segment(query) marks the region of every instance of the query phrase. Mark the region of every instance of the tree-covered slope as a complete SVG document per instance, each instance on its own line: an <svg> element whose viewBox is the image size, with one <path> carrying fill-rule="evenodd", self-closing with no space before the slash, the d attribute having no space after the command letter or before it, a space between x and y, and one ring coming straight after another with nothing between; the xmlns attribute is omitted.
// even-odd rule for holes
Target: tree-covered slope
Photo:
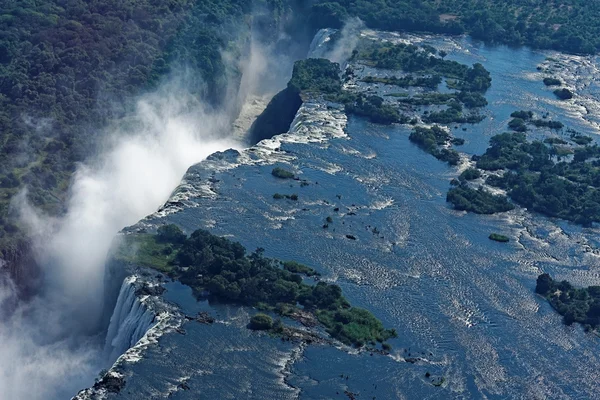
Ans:
<svg viewBox="0 0 600 400"><path fill-rule="evenodd" d="M251 25L260 22L260 29L266 31L273 28L284 11L280 2L243 0L212 0L206 1L184 0L155 1L151 0L98 1L68 0L8 1L0 2L0 250L4 259L9 258L5 250L15 246L21 235L15 219L9 216L10 199L23 188L27 187L29 200L37 207L55 216L63 211L65 198L76 164L92 154L103 128L111 121L128 113L135 96L151 88L174 68L185 67L197 78L189 89L193 92L202 93L216 106L224 99L227 79L239 75L234 63L226 64L223 59L224 50L236 59L243 53Z"/></svg>
<svg viewBox="0 0 600 400"><path fill-rule="evenodd" d="M511 0L501 1L479 0L449 0L445 1L429 0L418 1L394 0L338 0L336 1L320 1L312 7L313 22L318 26L340 26L343 20L349 16L359 16L370 28L398 31L421 31L456 34L467 33L478 39L498 43L513 45L527 45L537 48L558 50L576 53L596 53L600 48L600 21L597 17L600 12L600 3L580 0L567 0L559 2L540 0Z"/></svg>

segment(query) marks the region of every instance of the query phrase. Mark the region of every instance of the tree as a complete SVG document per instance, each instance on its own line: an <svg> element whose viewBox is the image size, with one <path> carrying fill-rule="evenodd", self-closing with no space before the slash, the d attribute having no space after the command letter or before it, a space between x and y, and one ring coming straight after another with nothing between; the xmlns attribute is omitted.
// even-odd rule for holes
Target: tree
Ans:
<svg viewBox="0 0 600 400"><path fill-rule="evenodd" d="M542 295L546 295L550 290L552 286L553 282L549 274L545 273L542 274L537 277L536 292Z"/></svg>
<svg viewBox="0 0 600 400"><path fill-rule="evenodd" d="M184 243L187 237L177 225L173 224L163 225L157 229L157 240L160 242L167 243L180 244Z"/></svg>

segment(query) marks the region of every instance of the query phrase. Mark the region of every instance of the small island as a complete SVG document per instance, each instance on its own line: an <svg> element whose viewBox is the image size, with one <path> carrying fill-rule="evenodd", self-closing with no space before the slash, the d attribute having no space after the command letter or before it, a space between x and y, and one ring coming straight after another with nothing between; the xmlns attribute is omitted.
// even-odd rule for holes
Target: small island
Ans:
<svg viewBox="0 0 600 400"><path fill-rule="evenodd" d="M538 276L536 284L536 292L546 298L557 312L563 316L563 322L567 325L571 325L575 322L583 325L586 331L595 330L600 326L600 286L590 286L586 288L575 288L572 284L565 280L559 282L552 279L549 274L544 273Z"/></svg>
<svg viewBox="0 0 600 400"><path fill-rule="evenodd" d="M553 77L547 77L543 79L543 81L544 85L549 86L558 86L562 85L562 84L561 80Z"/></svg>
<svg viewBox="0 0 600 400"><path fill-rule="evenodd" d="M496 233L492 233L489 235L489 239L495 241L503 243L506 243L510 241L509 237L506 236L501 234Z"/></svg>
<svg viewBox="0 0 600 400"><path fill-rule="evenodd" d="M467 211L479 214L491 214L513 210L515 206L511 204L505 196L497 195L492 194L481 187L474 189L465 184L460 184L459 186L452 188L448 191L446 201L452 204L455 209L461 211Z"/></svg>
<svg viewBox="0 0 600 400"><path fill-rule="evenodd" d="M292 179L296 176L293 173L280 167L276 167L272 170L271 174L275 177L282 179Z"/></svg>
<svg viewBox="0 0 600 400"><path fill-rule="evenodd" d="M127 234L116 255L117 260L134 263L161 271L191 287L196 298L206 298L228 303L250 306L289 317L299 314L310 314L314 320L321 324L329 335L345 344L358 347L380 343L397 336L395 329L385 329L382 323L367 310L352 306L343 295L340 286L320 281L313 285L305 283L302 276L318 276L318 271L293 261L284 262L264 257L260 248L249 255L241 244L199 229L195 231L188 237L175 225L171 224L159 227L156 234ZM267 330L275 327L272 318L264 314L257 314L250 322L250 329ZM135 247L137 251L133 253L129 250Z"/></svg>
<svg viewBox="0 0 600 400"><path fill-rule="evenodd" d="M254 330L269 330L273 328L273 318L265 314L260 313L255 315L251 319L249 325L248 323L248 328Z"/></svg>
<svg viewBox="0 0 600 400"><path fill-rule="evenodd" d="M417 145L422 149L442 161L444 161L451 165L457 165L460 160L460 156L457 151L448 147L451 142L452 144L453 137L444 129L436 125L435 125L430 128L426 128L417 126L409 136L409 140Z"/></svg>
<svg viewBox="0 0 600 400"><path fill-rule="evenodd" d="M527 124L532 125L538 128L548 128L554 130L561 130L564 126L561 122L543 119L533 119L534 115L532 111L522 111L516 111L511 114L512 120L508 122L508 127L512 130L518 132L526 132L528 129Z"/></svg>
<svg viewBox="0 0 600 400"><path fill-rule="evenodd" d="M558 89L553 92L556 96L558 98L562 100L566 100L571 99L573 98L573 94L570 90L566 88L561 88L563 89Z"/></svg>

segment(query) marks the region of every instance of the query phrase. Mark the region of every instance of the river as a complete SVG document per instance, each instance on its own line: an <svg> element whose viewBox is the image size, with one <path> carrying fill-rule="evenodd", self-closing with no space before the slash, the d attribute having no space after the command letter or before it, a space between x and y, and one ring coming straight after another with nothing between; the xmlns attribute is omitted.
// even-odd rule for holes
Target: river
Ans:
<svg viewBox="0 0 600 400"><path fill-rule="evenodd" d="M216 324L185 323L183 331L166 333L156 344L145 349L142 359L118 365L128 385L116 398L139 399L155 398L190 399L206 398L311 399L347 398L345 391L360 394L360 399L431 398L594 398L598 390L600 339L577 326L566 327L545 300L534 293L536 278L542 271L580 285L600 284L597 230L535 215L520 208L500 215L484 216L453 211L444 200L450 181L460 173L409 143L407 125L379 126L354 117L346 118L339 109L317 101L303 104L290 134L263 143L237 157L232 152L197 164L189 170L170 205L129 229L150 228L169 221L190 232L201 227L241 242L248 249L263 247L267 256L304 263L320 270L325 280L339 284L350 302L373 312L387 326L396 327L399 337L390 341L394 348L390 357L332 347L292 344L244 328L254 310L193 301L190 289L175 283L167 284L165 299L179 305L188 315L205 309L217 317ZM512 111L522 109L537 112L586 134L597 135L596 59L533 51L527 48L491 47L462 38L393 35L389 38L423 42L448 51L448 58L467 63L482 62L493 78L484 120L481 124L460 126L452 132L467 142L456 149L468 156L484 152L490 137L505 130ZM561 66L557 74L578 92L575 100L566 103L556 100L536 69L549 55ZM292 170L310 185L273 179L270 171L277 164ZM487 239L492 231L511 237L509 245ZM298 193L299 201L273 200L275 193ZM530 138L545 137L547 131L532 131ZM328 229L322 227L327 216L334 218Z"/></svg>

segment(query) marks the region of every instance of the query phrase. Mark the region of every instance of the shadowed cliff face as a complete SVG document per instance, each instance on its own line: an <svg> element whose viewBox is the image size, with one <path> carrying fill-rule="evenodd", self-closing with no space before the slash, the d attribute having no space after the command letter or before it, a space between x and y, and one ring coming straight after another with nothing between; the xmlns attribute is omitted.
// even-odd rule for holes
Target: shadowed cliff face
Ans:
<svg viewBox="0 0 600 400"><path fill-rule="evenodd" d="M253 145L264 139L269 139L276 135L287 132L297 112L303 103L299 92L289 87L276 94L269 103L264 111L255 121L252 125L248 134L247 139L248 143Z"/></svg>

